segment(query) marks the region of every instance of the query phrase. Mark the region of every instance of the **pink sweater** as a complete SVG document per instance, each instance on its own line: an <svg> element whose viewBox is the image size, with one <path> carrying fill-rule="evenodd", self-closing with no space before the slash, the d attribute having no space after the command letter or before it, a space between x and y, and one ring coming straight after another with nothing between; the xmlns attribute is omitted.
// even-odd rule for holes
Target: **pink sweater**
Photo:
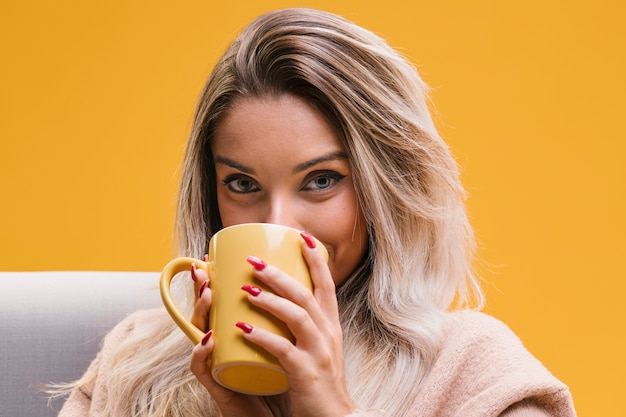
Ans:
<svg viewBox="0 0 626 417"><path fill-rule="evenodd" d="M572 417L576 416L571 396L566 386L550 374L548 370L526 350L515 334L503 323L485 314L468 311L450 313L450 320L445 330L446 339L435 365L425 380L415 401L411 417L524 417L539 416ZM119 341L125 338L131 329L154 318L156 311L139 311L130 316L113 329L92 366L100 364L100 371L94 384L71 393L58 417L100 417L107 399L106 390L107 370L112 351ZM354 415L367 416L368 412L358 412Z"/></svg>

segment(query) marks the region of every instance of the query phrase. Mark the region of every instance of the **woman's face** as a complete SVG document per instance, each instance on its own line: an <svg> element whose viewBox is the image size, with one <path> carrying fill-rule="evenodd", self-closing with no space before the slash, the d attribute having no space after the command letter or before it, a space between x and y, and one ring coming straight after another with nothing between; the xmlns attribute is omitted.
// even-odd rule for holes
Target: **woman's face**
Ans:
<svg viewBox="0 0 626 417"><path fill-rule="evenodd" d="M217 125L211 148L214 157L217 183L217 199L221 220L224 227L242 223L256 222L280 224L307 231L321 241L329 251L329 267L336 285L343 282L361 261L367 246L366 228L353 184L352 171L345 149L333 128L321 113L301 99L290 95L275 97L247 97L237 99Z"/></svg>

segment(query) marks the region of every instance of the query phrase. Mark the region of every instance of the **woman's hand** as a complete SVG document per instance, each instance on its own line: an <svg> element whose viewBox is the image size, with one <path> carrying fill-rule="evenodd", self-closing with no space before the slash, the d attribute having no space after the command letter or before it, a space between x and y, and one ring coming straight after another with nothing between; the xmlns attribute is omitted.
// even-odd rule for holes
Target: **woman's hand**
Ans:
<svg viewBox="0 0 626 417"><path fill-rule="evenodd" d="M272 289L273 293L262 291L255 287L244 287L250 303L270 313L286 324L296 339L295 344L287 339L261 328L251 327L245 323L239 323L245 338L274 355L285 369L290 387L288 393L295 417L314 416L344 416L350 414L355 408L350 399L346 385L343 355L343 343L334 283L327 264L308 234L303 233L304 241L302 251L311 273L314 289L312 294L307 288L272 265L266 265L262 260L252 257L247 260L253 267L255 277ZM263 397L256 397L237 393L222 387L212 378L210 370L210 357L213 347L213 341L209 332L202 342L194 348L190 367L195 376L207 389L215 401L223 416L271 416L272 413ZM208 287L209 278L205 271L195 270L195 287L198 294L191 323L202 329L208 329L208 314L211 303L211 291Z"/></svg>
<svg viewBox="0 0 626 417"><path fill-rule="evenodd" d="M236 393L221 386L214 380L211 374L211 354L214 346L212 337L212 332L208 332L200 344L194 348L190 362L190 368L198 380L208 391L216 403L223 417L232 416L253 416L268 417L273 416L263 398ZM209 286L209 275L203 270L192 267L192 275L196 297L191 323L205 332L208 328L208 315L212 300L212 292Z"/></svg>
<svg viewBox="0 0 626 417"><path fill-rule="evenodd" d="M344 416L350 414L354 408L346 387L343 353L342 332L339 320L335 288L328 266L309 235L304 234L303 254L309 267L314 286L313 294L301 284L278 269L256 258L249 258L249 263L253 264L255 277L272 289L273 293L260 291L256 287L244 289L249 292L248 298L251 303L275 316L286 324L295 337L296 343L261 328L242 327L245 339L262 347L276 357L286 371L290 386L289 395L295 416Z"/></svg>

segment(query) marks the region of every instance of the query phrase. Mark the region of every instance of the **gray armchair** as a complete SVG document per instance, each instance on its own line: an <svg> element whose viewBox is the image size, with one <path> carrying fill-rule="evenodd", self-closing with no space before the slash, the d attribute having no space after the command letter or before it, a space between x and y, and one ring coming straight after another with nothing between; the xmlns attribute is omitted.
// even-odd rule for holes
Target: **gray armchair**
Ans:
<svg viewBox="0 0 626 417"><path fill-rule="evenodd" d="M159 273L149 272L0 272L0 416L13 417L39 417L56 416L64 399L57 399L48 406L48 396L36 388L51 382L68 382L80 378L99 350L103 336L118 322L134 310L162 306L158 288Z"/></svg>

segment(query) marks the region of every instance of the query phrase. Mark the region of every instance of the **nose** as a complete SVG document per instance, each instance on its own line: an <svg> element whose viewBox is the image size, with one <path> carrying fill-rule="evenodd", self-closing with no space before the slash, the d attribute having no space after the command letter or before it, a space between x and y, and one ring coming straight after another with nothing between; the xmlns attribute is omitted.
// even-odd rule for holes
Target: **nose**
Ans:
<svg viewBox="0 0 626 417"><path fill-rule="evenodd" d="M264 223L277 224L290 227L301 230L303 226L299 220L298 212L299 212L297 203L293 201L288 197L283 195L277 195L269 199L264 215Z"/></svg>

